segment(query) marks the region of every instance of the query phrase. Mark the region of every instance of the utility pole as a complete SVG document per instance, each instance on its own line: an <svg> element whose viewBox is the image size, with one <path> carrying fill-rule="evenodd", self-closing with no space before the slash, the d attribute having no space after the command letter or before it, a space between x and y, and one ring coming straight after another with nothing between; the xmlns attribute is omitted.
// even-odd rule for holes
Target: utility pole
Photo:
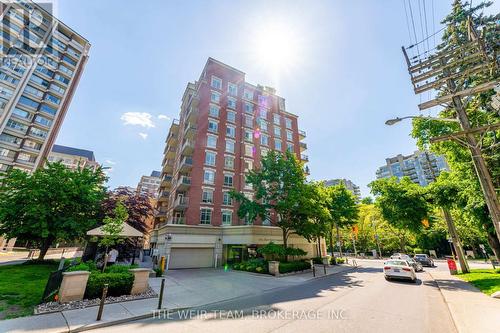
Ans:
<svg viewBox="0 0 500 333"><path fill-rule="evenodd" d="M463 130L462 132L449 135L445 137L439 137L434 140L454 139L467 147L470 151L475 170L498 238L500 241L500 204L488 169L482 154L481 148L474 135L486 131L494 130L498 124L493 124L482 130L472 128L463 104L462 97L468 96L492 89L500 83L498 79L471 87L464 86L461 90L455 82L463 76L469 76L475 74L497 72L497 58L489 59L483 42L479 37L469 17L468 26L470 41L457 47L445 48L430 56L425 60L412 63L407 53L406 48L402 48L416 95L431 90L441 90L447 93L419 105L419 109L422 110L448 102L448 107L455 109L457 117ZM465 140L459 140L459 136L465 138Z"/></svg>

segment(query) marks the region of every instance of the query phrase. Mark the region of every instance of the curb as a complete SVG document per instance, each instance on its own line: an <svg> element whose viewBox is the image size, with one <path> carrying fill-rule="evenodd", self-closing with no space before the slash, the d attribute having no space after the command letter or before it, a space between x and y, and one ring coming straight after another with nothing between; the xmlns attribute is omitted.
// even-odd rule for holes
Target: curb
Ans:
<svg viewBox="0 0 500 333"><path fill-rule="evenodd" d="M456 316L451 309L450 305L443 293L442 289L440 285L436 279L429 270L427 272L436 284L440 292L440 294L447 307L453 322L454 327L457 332L461 332L458 327L456 318L454 317Z"/></svg>
<svg viewBox="0 0 500 333"><path fill-rule="evenodd" d="M90 326L84 326L71 330L68 325L68 330L61 332L63 333L82 332L100 328L108 327L134 321L145 319L152 318L153 311L171 311L173 312L178 311L205 306L209 306L246 297L255 296L263 293L256 293L252 294L248 294L235 297L223 300L205 304L188 307L175 308L171 309L163 308L159 310L155 309L146 314L138 315L117 320L99 323L94 324ZM358 265L341 271L326 275L318 276L306 281L302 282L302 283L306 283L314 279L324 278L341 273L352 271L362 266ZM285 286L281 287L277 287L266 290L263 292L265 293L281 289L285 289L291 286ZM300 282L296 285L302 284ZM62 312L61 313L66 320Z"/></svg>

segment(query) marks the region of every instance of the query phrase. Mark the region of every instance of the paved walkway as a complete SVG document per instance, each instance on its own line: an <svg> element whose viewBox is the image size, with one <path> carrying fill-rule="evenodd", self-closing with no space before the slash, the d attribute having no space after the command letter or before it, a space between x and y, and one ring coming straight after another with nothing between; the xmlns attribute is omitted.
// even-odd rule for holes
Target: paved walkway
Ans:
<svg viewBox="0 0 500 333"><path fill-rule="evenodd" d="M245 296L257 295L270 290L292 286L313 279L312 272L308 272L276 278L268 275L235 271L225 271L221 269L189 269L169 271L166 277L166 284L163 304L163 308L169 310L199 306L223 301ZM76 332L138 319L151 317L153 310L157 309L158 303L158 298L149 299L109 304L105 306L101 322L95 322L98 307L93 307L77 310L72 310L49 314L0 321L0 332L24 333L29 332L51 333L60 332ZM349 265L339 265L327 268L327 276L352 269ZM151 278L150 283L151 287L159 292L162 278ZM323 267L318 265L316 278L324 276Z"/></svg>
<svg viewBox="0 0 500 333"><path fill-rule="evenodd" d="M437 270L429 271L429 273L437 283L448 306L458 332L469 333L469 332L494 333L500 332L500 300L487 296L470 284L454 276L450 275L448 271Z"/></svg>
<svg viewBox="0 0 500 333"><path fill-rule="evenodd" d="M5 265L9 265L25 263L28 259L29 251L14 251L12 252L0 252L0 266ZM82 251L70 250L72 251L65 252L64 255L65 259L71 258L82 257ZM55 253L51 254L50 251L45 257L45 259L61 259L62 253Z"/></svg>

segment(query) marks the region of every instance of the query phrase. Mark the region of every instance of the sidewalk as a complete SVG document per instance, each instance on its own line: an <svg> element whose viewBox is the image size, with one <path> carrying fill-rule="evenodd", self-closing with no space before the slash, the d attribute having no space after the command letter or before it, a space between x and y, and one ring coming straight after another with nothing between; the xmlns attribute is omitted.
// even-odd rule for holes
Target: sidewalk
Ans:
<svg viewBox="0 0 500 333"><path fill-rule="evenodd" d="M195 307L246 296L257 295L273 289L277 289L299 284L313 279L312 272L303 273L276 278L269 275L248 273L236 271L225 271L221 269L193 269L187 270L169 271L165 279L165 291L163 303L163 309L174 310ZM57 333L62 332L75 332L113 325L129 321L151 317L153 310L157 309L158 298L138 300L109 304L105 304L102 320L95 322L98 306L75 310L71 310L55 313L0 321L0 332L24 333L29 332ZM327 275L335 274L354 269L346 265L338 265L327 268ZM161 278L150 278L150 285L158 294L161 284ZM322 268L317 267L316 278L325 276Z"/></svg>
<svg viewBox="0 0 500 333"><path fill-rule="evenodd" d="M437 283L440 290L448 306L458 332L464 332L498 333L500 329L500 300L487 296L470 284L456 277L451 275L446 271L429 271L428 272Z"/></svg>

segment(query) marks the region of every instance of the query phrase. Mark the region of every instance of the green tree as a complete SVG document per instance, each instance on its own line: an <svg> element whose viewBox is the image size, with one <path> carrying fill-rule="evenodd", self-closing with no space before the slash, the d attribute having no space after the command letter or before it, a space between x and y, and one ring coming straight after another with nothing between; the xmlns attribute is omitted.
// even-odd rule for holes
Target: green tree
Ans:
<svg viewBox="0 0 500 333"><path fill-rule="evenodd" d="M36 243L40 248L40 254L39 259L43 259L50 246L56 241L71 241L83 237L87 231L97 224L100 205L106 192L103 184L106 178L99 167L96 171L84 168L72 171L60 163L48 163L46 168L38 169L31 174L15 169L9 171L0 175L0 234L4 234L10 238L18 238Z"/></svg>
<svg viewBox="0 0 500 333"><path fill-rule="evenodd" d="M340 229L355 224L358 217L358 207L356 201L356 197L342 184L328 187L328 195L329 199L326 202L330 215L328 230L329 245L331 250L333 251L333 231L336 230L337 236L337 241L339 245L339 251L342 256L342 253L340 233Z"/></svg>
<svg viewBox="0 0 500 333"><path fill-rule="evenodd" d="M284 247L288 248L288 236L296 230L305 231L303 224L309 223L307 219L304 219L304 214L300 204L304 202L304 196L307 192L306 181L302 165L290 151L282 154L271 151L261 159L261 167L258 169L250 170L246 177L246 182L252 185L254 192L253 198L246 197L244 193L232 191L231 196L240 204L238 211L238 216L245 219L251 224L257 218L270 221L272 225L277 226L282 229L282 238Z"/></svg>
<svg viewBox="0 0 500 333"><path fill-rule="evenodd" d="M125 221L130 217L125 206L121 201L118 201L115 206L115 208L112 215L109 215L104 218L102 227L103 235L99 240L99 244L106 247L106 253L108 247L121 243L124 239L119 235L123 230Z"/></svg>
<svg viewBox="0 0 500 333"><path fill-rule="evenodd" d="M414 183L407 177L403 177L400 181L395 177L387 179L379 179L369 184L371 191L376 197L376 204L380 209L382 216L391 226L395 228L394 232L398 234L400 238L400 250L405 252L405 248L407 236L406 231L418 232L422 229L424 221L429 220L429 206L425 196L425 189Z"/></svg>

